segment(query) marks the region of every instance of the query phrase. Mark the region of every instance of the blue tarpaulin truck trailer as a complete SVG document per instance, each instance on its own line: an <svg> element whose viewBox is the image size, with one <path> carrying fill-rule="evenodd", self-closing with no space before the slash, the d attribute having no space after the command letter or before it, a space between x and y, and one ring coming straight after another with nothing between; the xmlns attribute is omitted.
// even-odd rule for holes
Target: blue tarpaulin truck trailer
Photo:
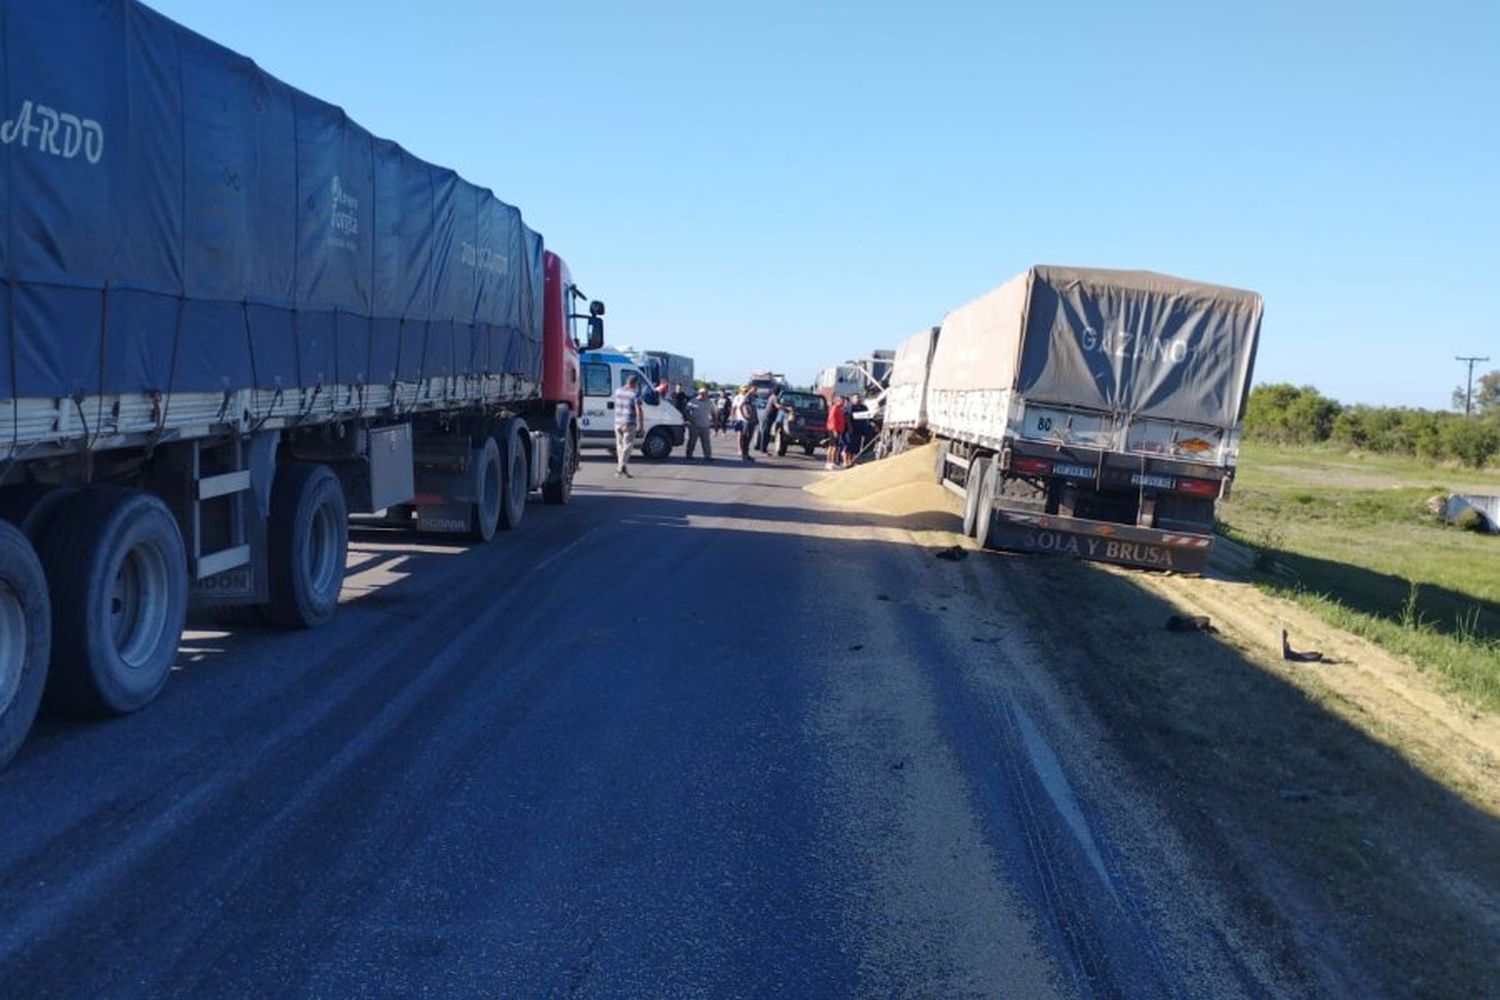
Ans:
<svg viewBox="0 0 1500 1000"><path fill-rule="evenodd" d="M168 675L189 605L246 606L271 623L311 627L334 613L344 568L348 512L386 512L393 521L485 539L520 520L531 489L565 503L576 466L580 391L574 320L585 320L589 343L602 344L602 304L571 312L580 295L563 264L512 208L487 191L362 129L340 109L290 87L238 55L129 0L0 0L0 219L0 708L0 763L17 750L43 695L59 709L101 715L129 712L152 700Z"/></svg>

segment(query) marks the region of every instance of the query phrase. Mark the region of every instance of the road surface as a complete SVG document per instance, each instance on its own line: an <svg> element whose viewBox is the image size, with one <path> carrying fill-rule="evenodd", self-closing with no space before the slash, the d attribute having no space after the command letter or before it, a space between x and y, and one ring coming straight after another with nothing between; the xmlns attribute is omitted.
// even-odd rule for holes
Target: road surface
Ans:
<svg viewBox="0 0 1500 1000"><path fill-rule="evenodd" d="M355 531L341 614L316 632L192 631L164 696L138 716L102 723L45 719L0 781L0 980L5 996L543 995L766 996L1186 995L1255 993L1275 981L1236 921L1196 879L1164 820L1113 766L1108 746L1053 688L1017 617L1002 556L939 561L896 521L823 504L800 489L822 472L816 460L638 463L624 482L599 455L587 460L571 507L531 506L521 529L481 548L370 527Z"/></svg>

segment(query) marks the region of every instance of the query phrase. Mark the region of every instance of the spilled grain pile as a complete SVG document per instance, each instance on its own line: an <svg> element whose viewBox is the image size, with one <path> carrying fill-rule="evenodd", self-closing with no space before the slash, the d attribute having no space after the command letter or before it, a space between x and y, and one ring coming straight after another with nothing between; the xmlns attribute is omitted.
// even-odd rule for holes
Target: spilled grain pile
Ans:
<svg viewBox="0 0 1500 1000"><path fill-rule="evenodd" d="M954 517L961 514L961 506L957 498L938 484L936 475L937 445L927 445L880 461L868 462L850 469L829 473L805 489L820 498L878 514L907 519L911 529L958 531L959 526Z"/></svg>

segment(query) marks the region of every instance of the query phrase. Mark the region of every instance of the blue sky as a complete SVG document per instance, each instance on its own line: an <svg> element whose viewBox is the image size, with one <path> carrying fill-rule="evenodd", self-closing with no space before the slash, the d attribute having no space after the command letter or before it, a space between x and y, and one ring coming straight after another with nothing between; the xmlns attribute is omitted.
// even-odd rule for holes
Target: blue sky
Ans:
<svg viewBox="0 0 1500 1000"><path fill-rule="evenodd" d="M474 0L158 0L151 6L253 59L292 84L344 107L367 128L496 191L567 259L582 287L609 303L610 341L694 355L700 376L726 380L769 366L805 383L822 366L888 346L1037 262L1158 270L1258 290L1267 300L1257 380L1309 383L1345 401L1444 407L1464 372L1454 355L1500 353L1500 2L1001 3L763 2L516 3Z"/></svg>

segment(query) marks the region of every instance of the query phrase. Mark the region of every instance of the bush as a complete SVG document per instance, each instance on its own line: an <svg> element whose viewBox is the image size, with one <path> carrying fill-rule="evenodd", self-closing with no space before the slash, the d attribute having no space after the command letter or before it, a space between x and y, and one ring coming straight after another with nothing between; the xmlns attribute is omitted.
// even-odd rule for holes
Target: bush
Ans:
<svg viewBox="0 0 1500 1000"><path fill-rule="evenodd" d="M1247 403L1244 432L1250 438L1284 444L1313 444L1327 440L1342 409L1338 402L1322 395L1312 386L1295 387L1289 384L1255 386Z"/></svg>
<svg viewBox="0 0 1500 1000"><path fill-rule="evenodd" d="M1409 408L1356 405L1345 407L1309 386L1297 387L1288 384L1258 385L1252 392L1247 405L1244 427L1246 439L1281 444L1311 444L1330 441L1355 449L1408 455L1435 461L1455 461L1478 469L1500 458L1500 413L1480 418L1467 418L1460 414Z"/></svg>
<svg viewBox="0 0 1500 1000"><path fill-rule="evenodd" d="M1471 467L1481 468L1500 453L1500 421L1490 420L1484 421L1455 417L1442 429L1442 441L1446 454Z"/></svg>

